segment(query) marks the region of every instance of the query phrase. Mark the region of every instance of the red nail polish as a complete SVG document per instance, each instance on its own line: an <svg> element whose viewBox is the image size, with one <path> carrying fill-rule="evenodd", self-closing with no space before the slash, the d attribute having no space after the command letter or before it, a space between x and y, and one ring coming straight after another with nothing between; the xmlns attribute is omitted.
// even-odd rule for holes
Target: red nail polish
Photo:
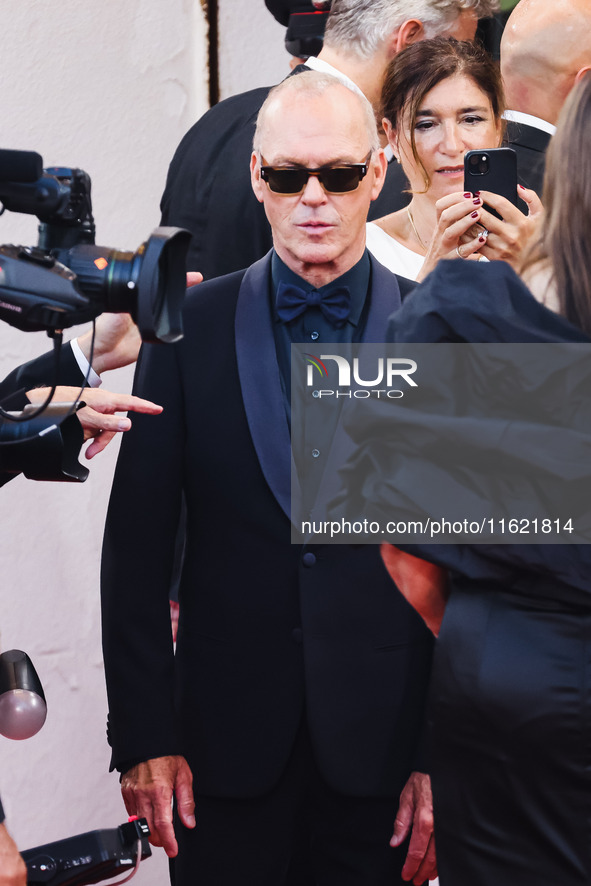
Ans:
<svg viewBox="0 0 591 886"><path fill-rule="evenodd" d="M478 205L481 203L481 199L479 197L475 197L472 202L477 205Z"/></svg>
<svg viewBox="0 0 591 886"><path fill-rule="evenodd" d="M474 196L476 197L480 196L480 192L481 193L478 189L478 191L474 192Z"/></svg>
<svg viewBox="0 0 591 886"><path fill-rule="evenodd" d="M477 212L476 210L472 212L471 215L472 218L477 218L479 215L478 210Z"/></svg>
<svg viewBox="0 0 591 886"><path fill-rule="evenodd" d="M518 186L520 189L525 190L525 187L523 185L519 184L518 185Z"/></svg>
<svg viewBox="0 0 591 886"><path fill-rule="evenodd" d="M481 233L478 237L479 242L481 243L485 243L487 238L482 234Z"/></svg>
<svg viewBox="0 0 591 886"><path fill-rule="evenodd" d="M471 192L465 192L463 196L466 198L470 198L472 196Z"/></svg>

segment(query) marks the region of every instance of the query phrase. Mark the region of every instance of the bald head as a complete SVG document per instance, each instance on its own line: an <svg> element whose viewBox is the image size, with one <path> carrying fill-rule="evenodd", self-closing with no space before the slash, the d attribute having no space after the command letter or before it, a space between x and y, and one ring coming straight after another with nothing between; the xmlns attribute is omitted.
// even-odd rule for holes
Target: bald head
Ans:
<svg viewBox="0 0 591 886"><path fill-rule="evenodd" d="M253 150L258 153L262 153L262 146L268 127L268 121L285 102L298 104L306 98L325 98L330 105L331 97L325 93L334 93L337 99L358 106L359 116L367 132L368 143L372 150L379 150L380 144L373 109L363 94L347 85L332 75L314 71L308 71L295 76L286 78L270 91L258 114L253 144Z"/></svg>
<svg viewBox="0 0 591 886"><path fill-rule="evenodd" d="M591 0L521 0L510 16L504 31L501 46L501 66L508 108L535 115L551 123L555 123L564 101L581 73L591 67Z"/></svg>

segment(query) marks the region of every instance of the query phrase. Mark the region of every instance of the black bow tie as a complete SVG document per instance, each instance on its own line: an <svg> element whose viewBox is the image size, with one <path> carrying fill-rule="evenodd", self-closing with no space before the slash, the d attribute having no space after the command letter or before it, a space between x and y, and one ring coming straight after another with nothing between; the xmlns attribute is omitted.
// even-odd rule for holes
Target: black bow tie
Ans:
<svg viewBox="0 0 591 886"><path fill-rule="evenodd" d="M330 324L337 328L344 326L350 314L351 304L351 297L349 289L344 286L336 287L323 293L316 290L307 291L293 284L280 282L277 289L276 306L278 316L283 322L288 322L298 317L309 307L314 306L319 307L323 315Z"/></svg>

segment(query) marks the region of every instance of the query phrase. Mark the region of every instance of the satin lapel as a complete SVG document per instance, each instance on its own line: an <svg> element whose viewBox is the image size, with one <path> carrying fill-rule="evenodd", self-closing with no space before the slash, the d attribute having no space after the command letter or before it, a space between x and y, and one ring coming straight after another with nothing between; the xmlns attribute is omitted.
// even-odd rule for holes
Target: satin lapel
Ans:
<svg viewBox="0 0 591 886"><path fill-rule="evenodd" d="M370 256L372 267L369 310L362 342L379 343L385 342L388 317L401 306L399 287L395 276ZM341 491L342 487L339 470L346 463L356 447L350 437L343 429L344 414L342 414L334 436L326 469L323 475L313 514L313 519L324 519L325 506Z"/></svg>
<svg viewBox="0 0 591 886"><path fill-rule="evenodd" d="M249 268L243 278L238 297L235 324L235 338L238 369L243 400L251 435L263 474L273 494L287 516L291 519L291 485L292 463L290 438L273 333L269 297L270 253Z"/></svg>
<svg viewBox="0 0 591 886"><path fill-rule="evenodd" d="M401 303L399 286L395 276L381 264L370 255L372 270L370 296L370 305L365 330L363 336L363 341L377 343L385 342L389 315L400 307Z"/></svg>

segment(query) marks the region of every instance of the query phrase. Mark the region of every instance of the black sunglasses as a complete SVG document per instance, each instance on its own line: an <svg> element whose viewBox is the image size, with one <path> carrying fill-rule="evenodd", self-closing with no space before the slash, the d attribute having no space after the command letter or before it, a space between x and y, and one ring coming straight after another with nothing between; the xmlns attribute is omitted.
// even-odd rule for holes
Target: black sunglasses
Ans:
<svg viewBox="0 0 591 886"><path fill-rule="evenodd" d="M367 173L369 160L373 152L371 149L362 163L347 164L340 166L329 166L310 169L303 167L275 167L261 164L261 177L268 185L271 191L286 195L297 195L303 191L310 176L316 176L324 190L329 193L337 194L349 192L355 190Z"/></svg>

